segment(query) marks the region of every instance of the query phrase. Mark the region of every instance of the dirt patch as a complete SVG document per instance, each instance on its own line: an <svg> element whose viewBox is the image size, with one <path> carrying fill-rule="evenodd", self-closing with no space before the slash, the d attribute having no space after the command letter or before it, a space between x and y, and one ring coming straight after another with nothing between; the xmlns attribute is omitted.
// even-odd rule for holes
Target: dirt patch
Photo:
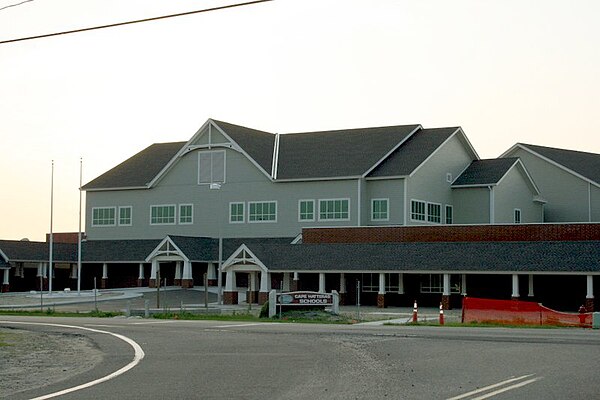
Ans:
<svg viewBox="0 0 600 400"><path fill-rule="evenodd" d="M82 334L72 333L50 333L34 332L16 328L0 327L0 391L0 398L7 398L15 393L44 386L64 380L91 369L102 361L102 353L95 343Z"/></svg>

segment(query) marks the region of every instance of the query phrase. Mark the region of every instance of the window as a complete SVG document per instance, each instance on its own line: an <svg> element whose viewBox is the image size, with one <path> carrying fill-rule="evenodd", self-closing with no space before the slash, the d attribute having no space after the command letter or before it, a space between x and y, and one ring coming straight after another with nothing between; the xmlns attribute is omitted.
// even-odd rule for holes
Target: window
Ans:
<svg viewBox="0 0 600 400"><path fill-rule="evenodd" d="M156 206L151 206L151 218L150 225L171 224L175 224L175 205L160 205Z"/></svg>
<svg viewBox="0 0 600 400"><path fill-rule="evenodd" d="M420 293L443 293L443 274L429 274L425 275L421 275L420 288ZM461 275L451 274L450 277L450 293L461 293Z"/></svg>
<svg viewBox="0 0 600 400"><path fill-rule="evenodd" d="M362 283L362 292L379 292L379 273L365 273L361 275ZM386 273L385 280L385 288L386 292L399 291L399 273Z"/></svg>
<svg viewBox="0 0 600 400"><path fill-rule="evenodd" d="M325 200L319 200L319 220L349 220L349 199L327 199Z"/></svg>
<svg viewBox="0 0 600 400"><path fill-rule="evenodd" d="M412 220L421 221L425 221L426 217L425 212L425 202L416 200L411 200L411 218Z"/></svg>
<svg viewBox="0 0 600 400"><path fill-rule="evenodd" d="M374 221L380 220L381 221L386 221L389 219L388 212L388 199L372 199L371 206L371 219Z"/></svg>
<svg viewBox="0 0 600 400"><path fill-rule="evenodd" d="M514 209L514 223L516 224L520 224L521 222L521 210L519 209Z"/></svg>
<svg viewBox="0 0 600 400"><path fill-rule="evenodd" d="M230 214L229 219L230 223L243 223L244 221L244 203L234 202L236 203L230 203Z"/></svg>
<svg viewBox="0 0 600 400"><path fill-rule="evenodd" d="M453 206L451 205L446 205L445 208L445 223L448 224L453 224Z"/></svg>
<svg viewBox="0 0 600 400"><path fill-rule="evenodd" d="M249 213L248 218L249 222L276 222L276 202L273 201L269 202L248 202Z"/></svg>
<svg viewBox="0 0 600 400"><path fill-rule="evenodd" d="M122 206L124 207L119 207L119 220L118 224L121 226L131 226L132 224L132 207L130 206Z"/></svg>
<svg viewBox="0 0 600 400"><path fill-rule="evenodd" d="M218 151L203 151L198 153L198 184L225 183L225 150L220 150Z"/></svg>
<svg viewBox="0 0 600 400"><path fill-rule="evenodd" d="M116 207L103 207L99 208L92 208L92 226L115 226L116 216Z"/></svg>
<svg viewBox="0 0 600 400"><path fill-rule="evenodd" d="M315 220L315 216L314 209L315 204L314 200L300 200L299 203L299 221L313 221Z"/></svg>
<svg viewBox="0 0 600 400"><path fill-rule="evenodd" d="M441 223L441 206L440 204L432 203L427 203L427 221L430 222L437 223Z"/></svg>
<svg viewBox="0 0 600 400"><path fill-rule="evenodd" d="M179 206L179 224L192 224L193 222L193 205L191 204L182 204L180 205Z"/></svg>

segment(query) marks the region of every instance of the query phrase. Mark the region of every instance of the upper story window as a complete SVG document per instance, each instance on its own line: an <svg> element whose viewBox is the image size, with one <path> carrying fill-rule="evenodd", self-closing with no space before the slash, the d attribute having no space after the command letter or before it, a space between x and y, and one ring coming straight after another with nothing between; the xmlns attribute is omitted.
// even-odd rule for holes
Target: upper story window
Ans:
<svg viewBox="0 0 600 400"><path fill-rule="evenodd" d="M319 220L349 220L349 199L325 199L323 200L319 200Z"/></svg>
<svg viewBox="0 0 600 400"><path fill-rule="evenodd" d="M225 183L225 150L218 150L216 151L204 151L198 152L198 184Z"/></svg>
<svg viewBox="0 0 600 400"><path fill-rule="evenodd" d="M521 210L519 209L514 209L514 223L516 224L520 224L521 222Z"/></svg>
<svg viewBox="0 0 600 400"><path fill-rule="evenodd" d="M427 203L427 221L430 222L437 223L441 223L441 206L440 204L432 203Z"/></svg>
<svg viewBox="0 0 600 400"><path fill-rule="evenodd" d="M388 207L388 199L372 199L371 204L371 220L376 221L385 221L389 220Z"/></svg>
<svg viewBox="0 0 600 400"><path fill-rule="evenodd" d="M315 221L315 200L299 200L299 215L298 217L299 221Z"/></svg>
<svg viewBox="0 0 600 400"><path fill-rule="evenodd" d="M193 205L191 204L180 204L179 207L179 224L192 224L193 222Z"/></svg>
<svg viewBox="0 0 600 400"><path fill-rule="evenodd" d="M131 226L132 224L132 207L130 206L122 206L120 207L119 208L119 223L118 221L119 226Z"/></svg>
<svg viewBox="0 0 600 400"><path fill-rule="evenodd" d="M411 200L411 219L417 221L425 221L426 219L426 203L423 201L415 200Z"/></svg>
<svg viewBox="0 0 600 400"><path fill-rule="evenodd" d="M175 205L159 205L155 206L151 206L151 215L150 224L152 225L171 224L175 224Z"/></svg>
<svg viewBox="0 0 600 400"><path fill-rule="evenodd" d="M453 206L451 205L446 205L445 208L445 223L448 224L453 224Z"/></svg>
<svg viewBox="0 0 600 400"><path fill-rule="evenodd" d="M233 202L235 203L230 203L230 210L229 219L230 223L243 223L244 221L244 203L242 202Z"/></svg>
<svg viewBox="0 0 600 400"><path fill-rule="evenodd" d="M92 208L92 226L116 226L116 207L99 207L97 208Z"/></svg>
<svg viewBox="0 0 600 400"><path fill-rule="evenodd" d="M277 203L274 201L267 202L248 202L248 222L276 222L277 218L276 215Z"/></svg>

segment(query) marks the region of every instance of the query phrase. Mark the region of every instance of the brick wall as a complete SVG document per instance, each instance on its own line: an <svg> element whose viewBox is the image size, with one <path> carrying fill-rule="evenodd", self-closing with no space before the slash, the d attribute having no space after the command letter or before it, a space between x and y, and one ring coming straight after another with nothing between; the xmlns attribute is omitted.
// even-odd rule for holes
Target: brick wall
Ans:
<svg viewBox="0 0 600 400"><path fill-rule="evenodd" d="M307 228L303 229L302 237L303 243L373 243L396 242L473 242L528 241L573 241L600 240L600 224L534 224L512 225L487 225L421 226L375 227L318 228Z"/></svg>
<svg viewBox="0 0 600 400"><path fill-rule="evenodd" d="M53 234L53 243L69 243L74 244L78 243L78 232L57 232ZM48 232L46 235L46 242L50 242L50 235ZM85 233L82 233L82 240L86 239Z"/></svg>

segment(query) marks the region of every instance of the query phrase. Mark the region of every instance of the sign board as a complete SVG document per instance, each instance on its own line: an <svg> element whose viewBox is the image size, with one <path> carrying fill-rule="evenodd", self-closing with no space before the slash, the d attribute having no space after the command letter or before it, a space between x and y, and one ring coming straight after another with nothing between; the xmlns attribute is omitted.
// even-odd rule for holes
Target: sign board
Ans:
<svg viewBox="0 0 600 400"><path fill-rule="evenodd" d="M288 293L282 293L277 296L277 303L279 304L292 306L296 305L298 306L321 305L325 306L334 304L333 294L329 293L307 292L290 292Z"/></svg>

